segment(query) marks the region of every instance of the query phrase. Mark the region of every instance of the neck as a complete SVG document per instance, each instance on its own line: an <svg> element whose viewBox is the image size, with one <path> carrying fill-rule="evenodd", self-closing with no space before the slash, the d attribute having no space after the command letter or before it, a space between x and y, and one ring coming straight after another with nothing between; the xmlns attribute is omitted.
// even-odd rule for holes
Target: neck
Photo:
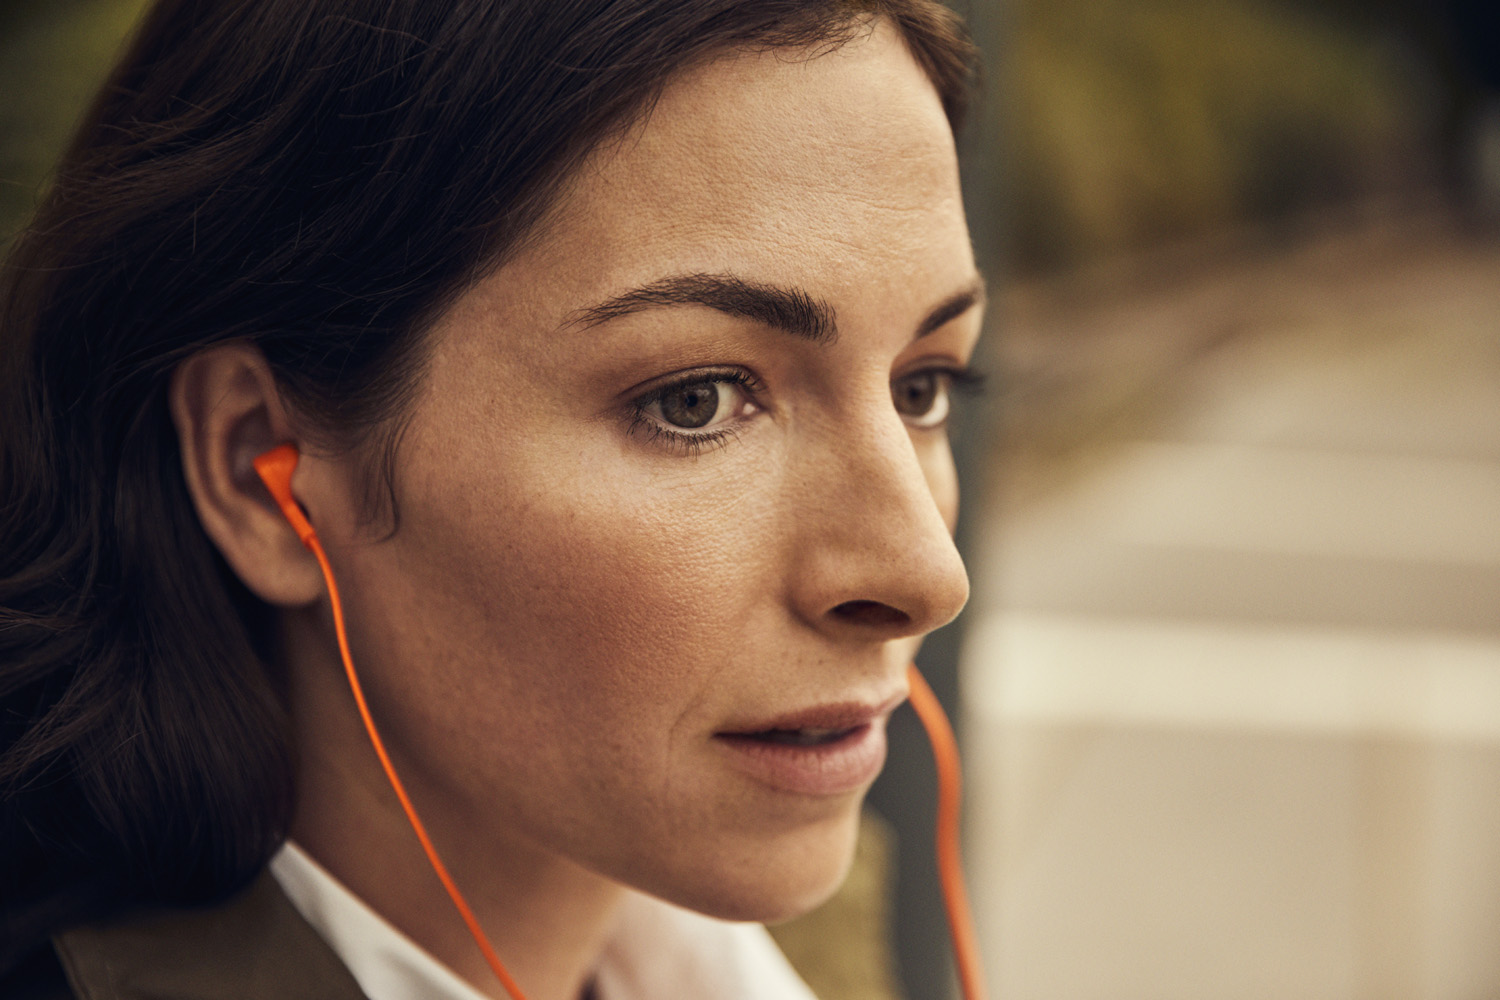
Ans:
<svg viewBox="0 0 1500 1000"><path fill-rule="evenodd" d="M490 968L428 862L349 703L349 691L324 682L322 692L294 681L293 702L299 753L298 808L290 834L308 854L385 919L478 990L499 1000L512 1000ZM444 862L498 955L529 1000L579 1000L588 996L591 977L610 932L614 911L626 892L623 887L529 841L497 833L495 825L447 808L424 790L416 775L401 775ZM327 672L301 671L301 677L330 676ZM469 833L483 827L483 837Z"/></svg>

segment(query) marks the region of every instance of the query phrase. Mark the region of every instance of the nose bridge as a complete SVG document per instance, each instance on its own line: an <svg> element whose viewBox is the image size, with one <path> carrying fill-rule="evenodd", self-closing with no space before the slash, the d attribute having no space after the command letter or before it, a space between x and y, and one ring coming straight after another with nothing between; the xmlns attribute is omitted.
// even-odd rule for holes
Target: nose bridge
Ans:
<svg viewBox="0 0 1500 1000"><path fill-rule="evenodd" d="M844 425L843 433L824 435L825 445L808 456L797 505L796 548L798 601L806 617L825 620L834 609L852 602L876 602L901 612L906 620L898 632L922 634L952 620L968 599L967 575L908 430L898 414L887 405L881 418Z"/></svg>

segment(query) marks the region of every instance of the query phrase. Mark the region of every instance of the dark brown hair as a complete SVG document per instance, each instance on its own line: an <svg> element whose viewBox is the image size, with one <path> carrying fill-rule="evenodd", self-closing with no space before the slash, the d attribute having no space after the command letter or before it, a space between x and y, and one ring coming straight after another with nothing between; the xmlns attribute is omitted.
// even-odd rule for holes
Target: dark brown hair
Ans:
<svg viewBox="0 0 1500 1000"><path fill-rule="evenodd" d="M240 585L201 530L185 489L164 390L174 365L205 346L239 338L261 349L294 410L354 447L391 427L420 369L421 332L462 289L518 249L570 172L591 149L646 113L671 75L728 47L829 49L889 17L933 81L956 127L967 97L973 56L956 17L933 0L161 0L147 16L57 170L52 188L0 273L0 887L0 969L52 930L129 905L213 900L256 874L283 838L294 799L286 721L268 648L271 614Z"/></svg>

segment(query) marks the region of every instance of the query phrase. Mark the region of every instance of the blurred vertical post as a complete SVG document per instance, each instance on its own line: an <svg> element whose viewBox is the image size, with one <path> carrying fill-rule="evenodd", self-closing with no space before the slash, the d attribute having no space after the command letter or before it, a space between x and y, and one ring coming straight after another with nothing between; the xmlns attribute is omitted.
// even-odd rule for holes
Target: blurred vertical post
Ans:
<svg viewBox="0 0 1500 1000"><path fill-rule="evenodd" d="M936 806L935 774L930 749L914 713L905 708L891 720L889 762L870 794L870 804L893 827L896 838L896 877L893 928L898 969L907 1000L947 1000L957 994L949 935L941 900L933 844L933 819ZM1002 163L1003 154L997 86L1006 0L974 0L952 4L965 18L983 57L984 73L959 146L965 205L979 269L994 286L999 276L1003 228ZM971 556L985 503L980 489L986 478L981 463L995 450L989 447L996 409L992 392L985 398L968 400L960 409L952 432L962 497L957 534L958 547L973 571ZM959 658L965 619L962 615L952 624L928 637L918 657L918 665L947 710L963 743ZM992 372L996 331L989 329L975 362L982 372Z"/></svg>

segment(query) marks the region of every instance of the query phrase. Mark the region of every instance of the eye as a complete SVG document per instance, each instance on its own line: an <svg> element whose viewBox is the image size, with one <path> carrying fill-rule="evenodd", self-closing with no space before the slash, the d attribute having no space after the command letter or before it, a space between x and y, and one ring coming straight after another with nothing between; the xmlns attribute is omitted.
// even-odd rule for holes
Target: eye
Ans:
<svg viewBox="0 0 1500 1000"><path fill-rule="evenodd" d="M952 378L951 373L936 369L928 369L902 376L892 382L892 394L894 406L909 426L922 429L938 428L947 420L951 406L949 389Z"/></svg>
<svg viewBox="0 0 1500 1000"><path fill-rule="evenodd" d="M741 384L715 378L672 385L656 391L643 401L642 410L648 416L653 417L671 429L696 430L706 429L745 413L749 404L748 394Z"/></svg>
<svg viewBox="0 0 1500 1000"><path fill-rule="evenodd" d="M935 429L943 426L951 414L953 391L977 392L982 390L985 380L983 375L968 367L939 366L918 370L902 376L892 381L891 388L894 407L909 426L918 429Z"/></svg>
<svg viewBox="0 0 1500 1000"><path fill-rule="evenodd" d="M761 409L755 397L762 387L754 375L741 368L719 371L700 371L682 374L677 379L649 390L631 402L630 432L683 453L690 454L724 443L736 436L747 420Z"/></svg>

